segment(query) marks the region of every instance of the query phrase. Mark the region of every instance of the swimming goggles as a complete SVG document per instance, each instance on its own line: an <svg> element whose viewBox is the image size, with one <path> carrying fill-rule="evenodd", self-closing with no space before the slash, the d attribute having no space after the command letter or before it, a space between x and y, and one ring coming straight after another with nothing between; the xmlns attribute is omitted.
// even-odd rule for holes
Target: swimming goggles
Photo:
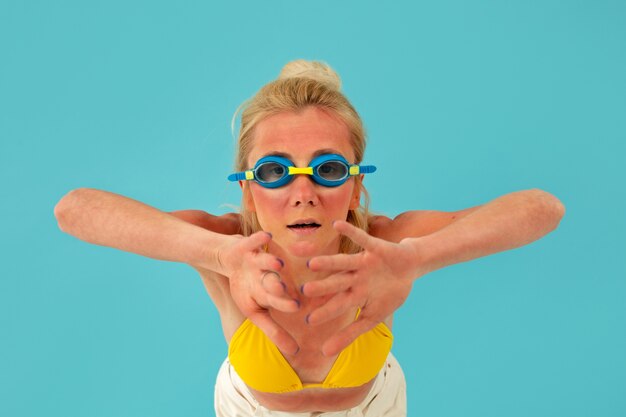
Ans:
<svg viewBox="0 0 626 417"><path fill-rule="evenodd" d="M361 165L349 164L343 156L336 154L324 154L313 159L307 168L296 168L293 162L286 158L279 156L267 156L258 160L253 169L229 175L228 181L253 180L262 186L268 188L277 188L285 185L292 181L295 175L303 174L312 176L312 180L318 184L328 187L335 187L341 185L347 181L349 177L367 173L372 173L376 171L376 167L372 165Z"/></svg>

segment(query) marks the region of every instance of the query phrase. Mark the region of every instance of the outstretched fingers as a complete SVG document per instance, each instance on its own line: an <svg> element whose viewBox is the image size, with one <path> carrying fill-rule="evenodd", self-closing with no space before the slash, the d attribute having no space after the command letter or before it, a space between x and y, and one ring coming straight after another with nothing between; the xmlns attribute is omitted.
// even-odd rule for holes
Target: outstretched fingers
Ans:
<svg viewBox="0 0 626 417"><path fill-rule="evenodd" d="M342 220L338 220L333 222L333 226L335 230L351 239L354 242L360 246L365 249L371 249L375 248L376 244L376 239L363 230L358 228L347 222Z"/></svg>
<svg viewBox="0 0 626 417"><path fill-rule="evenodd" d="M284 295L286 290L286 286L282 280L277 272L273 271L266 271L262 273L260 279L260 283L263 289L267 292L273 295L280 296Z"/></svg>
<svg viewBox="0 0 626 417"><path fill-rule="evenodd" d="M319 325L334 319L340 316L353 308L358 306L353 299L352 295L347 292L340 292L331 298L323 305L313 310L307 317L307 323L311 325Z"/></svg>
<svg viewBox="0 0 626 417"><path fill-rule="evenodd" d="M358 254L338 254L334 255L319 256L312 258L308 263L309 270L316 271L348 271L358 269L361 261L361 256Z"/></svg>
<svg viewBox="0 0 626 417"><path fill-rule="evenodd" d="M370 330L376 326L376 323L368 319L363 318L352 323L329 338L322 346L322 351L325 356L329 357L337 354L349 345L360 335Z"/></svg>
<svg viewBox="0 0 626 417"><path fill-rule="evenodd" d="M354 274L350 272L341 272L330 276L321 280L308 282L302 286L302 291L305 296L310 297L318 297L330 294L346 291L353 285L355 278Z"/></svg>
<svg viewBox="0 0 626 417"><path fill-rule="evenodd" d="M265 299L268 307L272 307L277 310L288 313L292 313L298 311L300 305L298 301L287 296L283 296L281 297L270 294L266 294Z"/></svg>
<svg viewBox="0 0 626 417"><path fill-rule="evenodd" d="M260 282L261 288L256 297L258 303L266 308L271 307L283 312L296 312L299 308L299 302L289 296L286 290L286 286L276 271L265 271L260 278Z"/></svg>
<svg viewBox="0 0 626 417"><path fill-rule="evenodd" d="M249 315L249 319L271 339L281 352L294 355L299 351L299 346L293 337L273 320L267 310L259 310Z"/></svg>
<svg viewBox="0 0 626 417"><path fill-rule="evenodd" d="M281 260L275 256L267 253L257 253L252 255L254 258L253 262L256 267L261 270L270 271L279 271L283 269L283 264Z"/></svg>

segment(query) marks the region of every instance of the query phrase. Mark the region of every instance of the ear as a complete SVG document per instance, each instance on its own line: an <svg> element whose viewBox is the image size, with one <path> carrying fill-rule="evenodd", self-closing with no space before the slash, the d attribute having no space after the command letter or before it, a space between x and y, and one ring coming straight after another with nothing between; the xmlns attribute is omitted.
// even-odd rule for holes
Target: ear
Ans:
<svg viewBox="0 0 626 417"><path fill-rule="evenodd" d="M250 189L249 184L245 183L244 185L243 181L239 181L243 194L242 198L243 200L244 206L247 211L254 212L256 211L253 197Z"/></svg>
<svg viewBox="0 0 626 417"><path fill-rule="evenodd" d="M356 180L350 202L349 209L352 210L356 210L360 205L361 186L363 178L363 174L359 176L361 177Z"/></svg>

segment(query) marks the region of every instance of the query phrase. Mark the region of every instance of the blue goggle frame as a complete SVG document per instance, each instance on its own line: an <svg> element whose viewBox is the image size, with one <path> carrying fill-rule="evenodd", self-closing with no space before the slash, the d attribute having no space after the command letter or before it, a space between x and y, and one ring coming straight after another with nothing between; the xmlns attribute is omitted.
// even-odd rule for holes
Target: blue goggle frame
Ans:
<svg viewBox="0 0 626 417"><path fill-rule="evenodd" d="M285 157L277 156L267 156L262 158L257 161L253 169L229 175L228 180L232 181L253 180L262 186L268 188L277 188L285 185L292 181L295 175L310 175L313 181L323 186L330 187L335 187L341 185L347 181L349 177L361 174L372 173L376 171L376 167L372 165L363 165L349 164L347 160L342 156L337 154L325 154L317 157L312 160L308 167L302 168L295 167L294 163ZM277 178L273 179L263 178L263 170L269 167L279 168L271 173ZM338 162L342 168L342 171L333 174L325 173L319 170L332 168L333 169L337 167ZM337 179L332 177L337 175Z"/></svg>

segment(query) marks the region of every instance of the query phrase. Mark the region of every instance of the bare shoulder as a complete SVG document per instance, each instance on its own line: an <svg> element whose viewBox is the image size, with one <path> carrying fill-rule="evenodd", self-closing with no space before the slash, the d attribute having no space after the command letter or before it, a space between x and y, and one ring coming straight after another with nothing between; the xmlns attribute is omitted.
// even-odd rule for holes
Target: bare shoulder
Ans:
<svg viewBox="0 0 626 417"><path fill-rule="evenodd" d="M373 236L392 242L398 242L405 238L412 237L418 237L431 234L451 224L466 216L480 207L479 206L469 208L452 212L429 210L415 210L402 213L392 219L386 216L373 216L370 222L369 233Z"/></svg>

